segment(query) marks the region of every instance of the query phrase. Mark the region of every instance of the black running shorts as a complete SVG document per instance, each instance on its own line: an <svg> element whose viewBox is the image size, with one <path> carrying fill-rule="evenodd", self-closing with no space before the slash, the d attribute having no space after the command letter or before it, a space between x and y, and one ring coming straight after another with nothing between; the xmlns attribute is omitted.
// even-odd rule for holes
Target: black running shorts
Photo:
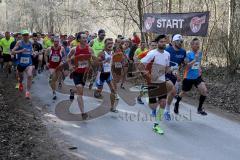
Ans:
<svg viewBox="0 0 240 160"><path fill-rule="evenodd" d="M191 90L193 85L197 88L200 83L203 82L204 82L201 77L201 76L196 79L184 79L182 83L182 90L186 92L190 91Z"/></svg>

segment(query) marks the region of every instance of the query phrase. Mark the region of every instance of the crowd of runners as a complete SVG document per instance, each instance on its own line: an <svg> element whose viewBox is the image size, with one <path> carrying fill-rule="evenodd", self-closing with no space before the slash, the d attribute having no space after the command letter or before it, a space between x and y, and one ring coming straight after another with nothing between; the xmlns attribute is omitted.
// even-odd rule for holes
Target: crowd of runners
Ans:
<svg viewBox="0 0 240 160"><path fill-rule="evenodd" d="M120 89L125 89L125 85L127 77L134 77L136 73L140 73L144 78L147 85L148 94L148 104L151 110L151 116L156 117L156 123L154 123L153 130L161 134L164 134L159 124L162 119L171 121L170 110L174 98L177 98L173 109L175 114L179 114L179 104L186 92L190 91L193 85L197 88L200 94L199 105L196 112L201 115L207 115L203 107L207 94L207 88L201 76L201 63L203 54L200 50L201 41L197 38L193 38L189 44L191 49L187 53L183 46L184 38L179 34L171 36L163 35L159 35L148 43L140 39L138 35L134 32L132 38L127 38L120 35L115 38L107 38L104 30L100 29L97 34L91 34L87 31L77 33L74 35L60 35L36 33L30 34L28 30L24 30L19 33L14 33L6 32L0 38L0 62L3 73L7 78L11 74L15 74L18 82L15 87L21 92L25 91L25 98L31 99L31 87L35 77L44 72L49 72L49 82L51 89L53 101L57 99L57 88L61 88L64 80L68 75L73 81L76 87L70 90L70 99L73 100L76 96L83 120L88 117L84 110L84 103L83 98L85 85L87 82L89 90L93 90L93 94L95 98L102 98L102 92L105 81L110 88L111 112L117 113L118 111L115 104L119 99L118 93ZM139 95L136 100L138 104L145 104L142 100L143 94L143 89L146 85L142 85Z"/></svg>

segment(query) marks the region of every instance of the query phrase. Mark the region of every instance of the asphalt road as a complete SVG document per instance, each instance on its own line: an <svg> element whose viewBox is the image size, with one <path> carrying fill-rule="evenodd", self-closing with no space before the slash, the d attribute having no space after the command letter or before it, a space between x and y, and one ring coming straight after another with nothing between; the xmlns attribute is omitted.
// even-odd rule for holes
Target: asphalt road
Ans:
<svg viewBox="0 0 240 160"><path fill-rule="evenodd" d="M69 96L66 91L61 93L57 92L58 98L55 102L52 99L52 94L48 84L47 74L43 73L36 79L32 89L33 97L33 103L45 112L44 117L47 123L51 123L58 131L61 136L61 141L65 141L78 149L70 152L82 159L97 160L160 160L207 160L211 159L222 160L235 160L240 159L240 127L239 123L228 120L211 113L204 117L197 114L195 107L185 103L181 103L180 109L181 115L176 117L173 113L171 122L161 122L161 125L165 132L165 135L158 135L152 131L153 121L150 116L150 111L145 100L145 105L128 106L121 98L118 104L119 113L108 113L96 118L83 122L78 114L80 113L77 103L76 98L72 103L68 102ZM56 116L55 107L62 103L64 108L64 100L70 107L70 114L74 117L73 121L63 121L62 117ZM86 111L90 111L96 109L98 105L102 103L102 100L96 99L91 96L88 91L88 96L84 96L84 100ZM73 84L71 80L66 79L65 84L69 87ZM107 85L105 91L108 92Z"/></svg>

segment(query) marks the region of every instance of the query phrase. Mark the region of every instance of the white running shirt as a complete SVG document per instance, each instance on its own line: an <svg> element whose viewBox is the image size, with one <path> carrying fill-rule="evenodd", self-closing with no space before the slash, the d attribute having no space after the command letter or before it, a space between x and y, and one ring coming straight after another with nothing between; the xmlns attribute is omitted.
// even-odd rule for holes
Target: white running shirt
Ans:
<svg viewBox="0 0 240 160"><path fill-rule="evenodd" d="M158 49L157 49L150 51L145 57L141 59L141 62L145 64L145 65L149 63L154 59L152 67L151 75L152 77L152 82L157 83L165 82L166 81L165 77L166 67L170 66L170 56L169 52L165 51L165 49L163 53L160 53Z"/></svg>

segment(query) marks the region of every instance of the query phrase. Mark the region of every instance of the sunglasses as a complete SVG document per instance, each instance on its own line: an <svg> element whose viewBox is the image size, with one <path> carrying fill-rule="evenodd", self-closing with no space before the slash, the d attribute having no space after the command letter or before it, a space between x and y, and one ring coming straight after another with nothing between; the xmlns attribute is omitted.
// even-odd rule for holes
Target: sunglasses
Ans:
<svg viewBox="0 0 240 160"><path fill-rule="evenodd" d="M181 40L178 40L174 42L180 43L183 43L185 41Z"/></svg>

